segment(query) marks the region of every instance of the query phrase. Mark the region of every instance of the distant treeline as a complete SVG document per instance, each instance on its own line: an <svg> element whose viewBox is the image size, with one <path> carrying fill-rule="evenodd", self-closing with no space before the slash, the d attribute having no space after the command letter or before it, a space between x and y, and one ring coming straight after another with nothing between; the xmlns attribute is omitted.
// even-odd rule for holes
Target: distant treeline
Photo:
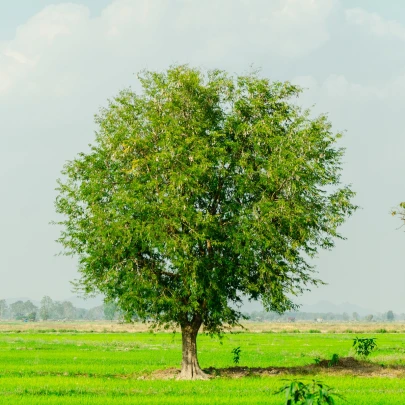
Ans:
<svg viewBox="0 0 405 405"><path fill-rule="evenodd" d="M90 309L77 308L69 301L53 301L49 296L45 296L41 301L39 307L35 305L30 301L17 301L8 305L6 300L0 298L0 319L5 320L22 320L27 321L50 320L111 320L120 318L120 312L115 304L111 303L107 303Z"/></svg>
<svg viewBox="0 0 405 405"><path fill-rule="evenodd" d="M0 320L20 320L27 321L50 320L117 320L123 318L123 314L114 303L105 303L90 309L78 308L73 305L70 301L54 301L48 296L44 296L41 301L39 307L35 305L30 301L17 301L8 305L5 299L0 299ZM345 312L341 313L330 313L288 312L281 315L277 313L273 312L256 311L244 314L247 319L253 321L284 322L307 321L315 321L319 322L326 321L362 321L371 322L384 321L405 320L405 313L396 314L391 310L383 314L371 314L364 316L360 316L356 311L350 314Z"/></svg>
<svg viewBox="0 0 405 405"><path fill-rule="evenodd" d="M274 312L255 311L244 315L250 320L255 321L289 322L300 321L315 321L319 322L326 321L360 321L371 322L384 321L405 320L405 313L396 314L391 310L382 314L369 314L361 317L356 311L350 314L345 312L341 313L321 313L299 312L287 312L281 315Z"/></svg>

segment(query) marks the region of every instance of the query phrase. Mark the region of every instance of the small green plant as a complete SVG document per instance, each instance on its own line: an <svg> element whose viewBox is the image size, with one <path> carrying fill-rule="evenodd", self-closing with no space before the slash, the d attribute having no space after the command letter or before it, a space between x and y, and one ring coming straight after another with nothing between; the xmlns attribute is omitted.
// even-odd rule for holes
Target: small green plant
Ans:
<svg viewBox="0 0 405 405"><path fill-rule="evenodd" d="M299 404L304 405L316 405L327 404L331 405L335 404L335 398L344 398L339 394L335 393L332 388L318 381L314 380L307 384L297 380L292 380L273 394L285 393L285 405Z"/></svg>
<svg viewBox="0 0 405 405"><path fill-rule="evenodd" d="M240 347L235 347L237 348L232 349L231 353L233 354L233 362L235 365L239 364L241 349Z"/></svg>
<svg viewBox="0 0 405 405"><path fill-rule="evenodd" d="M321 361L321 358L320 357L316 357L315 359L314 357L314 361L316 365L319 365Z"/></svg>
<svg viewBox="0 0 405 405"><path fill-rule="evenodd" d="M337 353L333 354L331 359L328 363L328 367L332 367L337 365L339 361L339 357Z"/></svg>
<svg viewBox="0 0 405 405"><path fill-rule="evenodd" d="M364 358L368 357L371 352L376 349L377 345L376 340L376 338L360 338L356 337L353 341L353 345L356 355L357 355Z"/></svg>
<svg viewBox="0 0 405 405"><path fill-rule="evenodd" d="M311 329L310 328L309 333L321 333L321 331L316 329Z"/></svg>

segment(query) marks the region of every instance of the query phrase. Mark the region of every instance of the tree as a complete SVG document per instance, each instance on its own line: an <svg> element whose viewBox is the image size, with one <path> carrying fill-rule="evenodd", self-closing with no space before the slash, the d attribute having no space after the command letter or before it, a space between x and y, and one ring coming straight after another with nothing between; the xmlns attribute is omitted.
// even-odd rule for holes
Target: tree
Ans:
<svg viewBox="0 0 405 405"><path fill-rule="evenodd" d="M10 304L10 309L12 318L19 320L23 318L25 314L25 306L23 301L21 300L20 300Z"/></svg>
<svg viewBox="0 0 405 405"><path fill-rule="evenodd" d="M73 304L69 301L64 301L63 303L62 301L63 311L63 318L66 319L71 320L75 318L76 313L76 309Z"/></svg>
<svg viewBox="0 0 405 405"><path fill-rule="evenodd" d="M355 321L359 321L360 317L358 313L357 312L353 312L352 315L352 316Z"/></svg>
<svg viewBox="0 0 405 405"><path fill-rule="evenodd" d="M26 316L27 320L31 321L32 322L36 321L37 317L37 312L33 311L34 312L29 312Z"/></svg>
<svg viewBox="0 0 405 405"><path fill-rule="evenodd" d="M52 310L52 314L51 318L54 319L61 320L65 318L65 313L63 303L59 301L54 301L53 303Z"/></svg>
<svg viewBox="0 0 405 405"><path fill-rule="evenodd" d="M93 320L100 320L104 318L104 309L103 305L102 305L91 308L87 311L86 315L86 319Z"/></svg>
<svg viewBox="0 0 405 405"><path fill-rule="evenodd" d="M4 319L6 316L6 315L8 308L7 303L5 299L1 299L3 300L0 300L0 319Z"/></svg>
<svg viewBox="0 0 405 405"><path fill-rule="evenodd" d="M104 303L103 307L104 315L105 319L109 320L113 320L118 308L116 303L108 302L106 303Z"/></svg>
<svg viewBox="0 0 405 405"><path fill-rule="evenodd" d="M373 318L373 316L374 315L370 314L366 316L365 319L367 322L372 322Z"/></svg>
<svg viewBox="0 0 405 405"><path fill-rule="evenodd" d="M41 304L39 312L40 318L44 320L47 320L51 318L53 310L53 300L48 296L44 296L41 301L40 304Z"/></svg>
<svg viewBox="0 0 405 405"><path fill-rule="evenodd" d="M35 315L38 310L38 307L33 304L30 300L27 300L23 305L23 312L24 316L28 316L28 314L35 313ZM35 316L36 318L36 315Z"/></svg>
<svg viewBox="0 0 405 405"><path fill-rule="evenodd" d="M394 314L392 310L389 310L386 315L386 319L391 322L393 321L395 317L394 318Z"/></svg>
<svg viewBox="0 0 405 405"><path fill-rule="evenodd" d="M56 211L65 217L58 223L62 228L60 240L67 255L77 255L81 277L76 286L85 293L102 292L108 300L115 301L129 320L134 313L157 326L180 326L182 335L182 367L180 378L205 378L197 359L197 335L202 325L206 333L221 333L226 325L237 325L242 315L238 308L244 295L253 300L261 299L266 310L281 312L297 308L290 297L322 282L315 278L309 261L321 248L330 249L339 235L337 229L356 208L350 201L354 194L349 187L340 185L341 161L344 151L336 145L340 134L333 134L326 115L310 119L310 112L301 110L294 101L302 90L289 83L271 82L255 73L235 78L218 69L207 73L185 66L174 66L164 73L146 72L138 76L144 92L137 94L130 90L123 90L96 118L99 129L90 151L79 155L65 165L57 190Z"/></svg>

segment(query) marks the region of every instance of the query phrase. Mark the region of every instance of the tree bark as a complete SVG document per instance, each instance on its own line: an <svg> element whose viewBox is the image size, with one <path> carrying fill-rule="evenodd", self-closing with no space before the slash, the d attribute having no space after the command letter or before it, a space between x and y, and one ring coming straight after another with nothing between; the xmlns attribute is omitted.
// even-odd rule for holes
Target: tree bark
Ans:
<svg viewBox="0 0 405 405"><path fill-rule="evenodd" d="M182 337L182 365L181 372L178 379L190 380L201 379L206 379L209 377L202 370L199 365L197 355L197 343L196 341L198 332L202 324L202 320L200 316L196 315L191 322L184 323L181 327Z"/></svg>

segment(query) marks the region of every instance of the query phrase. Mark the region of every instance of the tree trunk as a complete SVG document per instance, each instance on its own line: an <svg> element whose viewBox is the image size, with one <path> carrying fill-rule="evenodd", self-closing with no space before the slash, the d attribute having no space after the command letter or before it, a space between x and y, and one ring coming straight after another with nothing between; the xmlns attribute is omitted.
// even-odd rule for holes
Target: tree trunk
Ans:
<svg viewBox="0 0 405 405"><path fill-rule="evenodd" d="M195 316L193 320L189 323L184 324L181 326L182 336L182 367L181 372L178 379L190 380L199 379L207 379L208 377L201 369L198 362L197 353L197 345L196 341L197 335L202 323L201 316Z"/></svg>

